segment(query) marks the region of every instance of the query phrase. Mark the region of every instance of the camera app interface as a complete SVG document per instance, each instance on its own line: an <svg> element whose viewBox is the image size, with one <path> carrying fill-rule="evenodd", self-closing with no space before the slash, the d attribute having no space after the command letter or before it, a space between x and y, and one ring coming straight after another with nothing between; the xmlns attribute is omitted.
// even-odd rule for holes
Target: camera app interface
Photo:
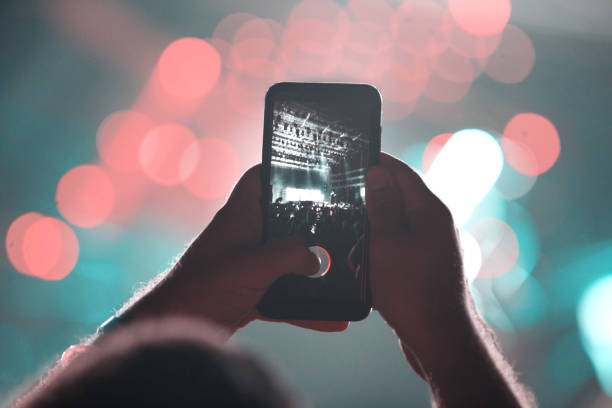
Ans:
<svg viewBox="0 0 612 408"><path fill-rule="evenodd" d="M365 177L369 161L370 147L370 137L367 125L372 120L363 113L332 101L328 103L290 100L277 100L273 102L271 168L270 172L271 196L268 212L268 235L272 240L296 235L301 236L321 261L320 272L312 277L324 276L326 281L334 282L350 280L363 289L365 280L363 276L367 263L365 232Z"/></svg>

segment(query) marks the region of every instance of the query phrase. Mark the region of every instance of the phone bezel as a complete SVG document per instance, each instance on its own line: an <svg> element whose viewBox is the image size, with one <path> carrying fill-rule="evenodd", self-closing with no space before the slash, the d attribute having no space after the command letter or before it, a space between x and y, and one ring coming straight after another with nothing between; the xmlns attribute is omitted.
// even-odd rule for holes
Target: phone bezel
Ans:
<svg viewBox="0 0 612 408"><path fill-rule="evenodd" d="M322 83L282 82L271 86L266 94L265 103L261 175L262 194L261 198L262 222L262 242L267 242L268 234L268 217L269 205L272 199L270 187L273 120L273 102L278 95L296 95L298 99L306 99L310 101L324 99L326 95L330 95L337 99L340 98L350 103L368 104L373 110L371 127L369 130L371 135L369 157L369 166L377 164L380 151L381 135L381 108L382 102L380 92L374 87L367 84L339 83ZM343 316L335 316L330 310L329 319L317 315L316 320L348 320L355 321L364 319L371 312L371 295L369 278L370 266L368 261L364 278L364 302L350 308L352 313L347 313ZM365 228L366 242L366 258L369 262L369 225L366 218ZM282 313L266 317L279 317ZM288 319L292 316L283 316Z"/></svg>

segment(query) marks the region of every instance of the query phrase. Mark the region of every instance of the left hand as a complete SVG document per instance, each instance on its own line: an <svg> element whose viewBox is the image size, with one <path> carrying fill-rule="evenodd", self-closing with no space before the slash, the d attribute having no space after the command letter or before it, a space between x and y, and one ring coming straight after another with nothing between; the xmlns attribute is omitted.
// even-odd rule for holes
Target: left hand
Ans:
<svg viewBox="0 0 612 408"><path fill-rule="evenodd" d="M219 211L206 229L196 238L158 290L157 298L160 304L156 307L158 314L166 315L176 314L207 318L219 324L231 333L256 319L266 320L258 314L255 307L271 283L284 274L310 275L316 273L319 267L318 260L299 239L293 238L261 245L262 230L260 170L259 164L247 171L235 187L226 205ZM286 320L290 324L321 331L341 331L346 329L349 323L345 321L302 321Z"/></svg>

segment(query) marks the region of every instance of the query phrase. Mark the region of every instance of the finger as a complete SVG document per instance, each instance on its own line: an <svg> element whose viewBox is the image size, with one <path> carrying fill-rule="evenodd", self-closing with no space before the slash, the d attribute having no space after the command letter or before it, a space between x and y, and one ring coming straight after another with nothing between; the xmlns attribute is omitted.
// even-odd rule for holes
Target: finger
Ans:
<svg viewBox="0 0 612 408"><path fill-rule="evenodd" d="M273 282L281 276L287 274L291 274L308 276L316 274L318 272L320 265L318 258L311 252L307 248L302 240L296 237L279 241L271 242L262 247L256 248L241 258L239 262L234 263L233 269L235 273L234 277L236 281L248 287L264 291Z"/></svg>
<svg viewBox="0 0 612 408"><path fill-rule="evenodd" d="M349 326L350 322L346 321L322 321L296 320L289 320L285 322L295 326L322 332L340 332L346 330Z"/></svg>
<svg viewBox="0 0 612 408"><path fill-rule="evenodd" d="M426 381L429 381L425 374L425 371L417 357L410 347L409 347L401 340L399 340L400 346L406 358L413 369L418 375Z"/></svg>
<svg viewBox="0 0 612 408"><path fill-rule="evenodd" d="M309 320L292 320L274 319L265 317L257 314L256 318L259 320L271 322L287 323L298 327L324 332L338 332L346 330L351 322L345 321L331 321Z"/></svg>
<svg viewBox="0 0 612 408"><path fill-rule="evenodd" d="M379 165L388 170L396 182L401 194L403 206L403 214L407 219L410 224L411 228L427 227L434 221L445 220L450 219L450 213L446 207L429 189L421 177L411 168L400 160L392 156L381 152Z"/></svg>
<svg viewBox="0 0 612 408"><path fill-rule="evenodd" d="M373 166L368 171L366 178L366 207L368 218L373 235L384 233L392 232L399 229L402 223L402 196L391 175L383 166Z"/></svg>

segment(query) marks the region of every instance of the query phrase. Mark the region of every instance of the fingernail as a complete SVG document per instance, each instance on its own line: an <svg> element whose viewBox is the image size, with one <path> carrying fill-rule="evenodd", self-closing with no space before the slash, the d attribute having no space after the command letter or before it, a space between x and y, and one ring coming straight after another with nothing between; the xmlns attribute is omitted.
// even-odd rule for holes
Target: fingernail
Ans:
<svg viewBox="0 0 612 408"><path fill-rule="evenodd" d="M385 188L388 184L388 176L386 171L380 167L373 167L369 169L366 181L369 188L373 190L381 190Z"/></svg>

